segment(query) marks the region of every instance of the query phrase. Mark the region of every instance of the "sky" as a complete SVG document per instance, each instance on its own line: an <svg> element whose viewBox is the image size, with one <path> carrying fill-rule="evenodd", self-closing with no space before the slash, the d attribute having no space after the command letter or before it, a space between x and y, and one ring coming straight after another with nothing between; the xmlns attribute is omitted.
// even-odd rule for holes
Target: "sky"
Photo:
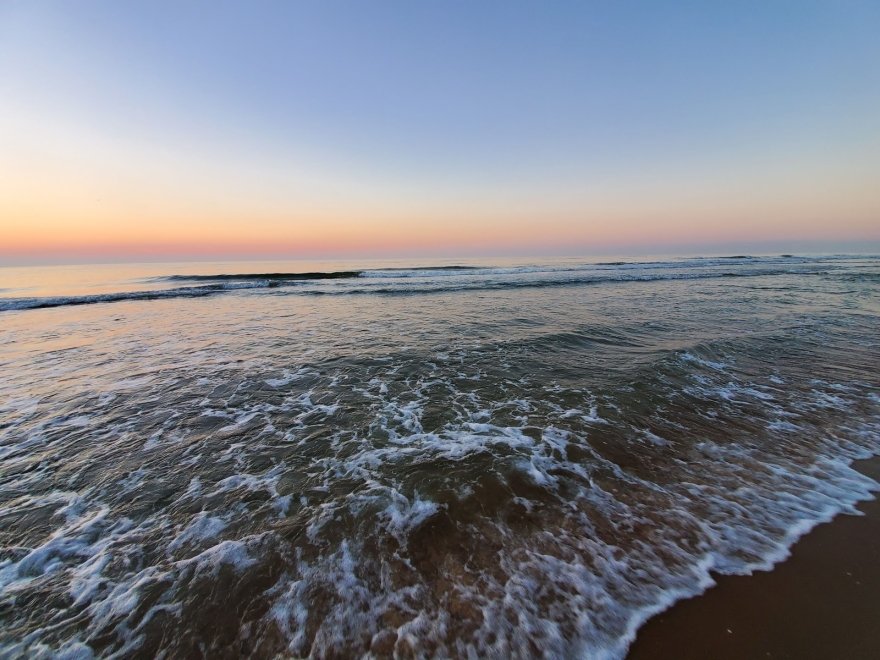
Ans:
<svg viewBox="0 0 880 660"><path fill-rule="evenodd" d="M609 2L429 1L421 2L129 2L0 0L0 262L352 256L687 253L714 250L880 251L880 2L870 1Z"/></svg>

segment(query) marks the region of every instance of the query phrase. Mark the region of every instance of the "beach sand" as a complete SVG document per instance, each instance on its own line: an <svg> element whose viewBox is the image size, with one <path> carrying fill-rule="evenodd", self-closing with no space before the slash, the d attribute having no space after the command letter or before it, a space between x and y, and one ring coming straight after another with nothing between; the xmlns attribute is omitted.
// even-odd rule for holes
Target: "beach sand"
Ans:
<svg viewBox="0 0 880 660"><path fill-rule="evenodd" d="M830 522L819 526L796 543L789 558L769 572L760 572L750 576L716 576L717 584L702 595L681 602L650 620L639 632L628 656L630 660L665 659L822 658L847 659L880 658L880 499L859 505L864 516L840 515ZM879 457L858 462L854 467L875 479L880 479L880 461Z"/></svg>

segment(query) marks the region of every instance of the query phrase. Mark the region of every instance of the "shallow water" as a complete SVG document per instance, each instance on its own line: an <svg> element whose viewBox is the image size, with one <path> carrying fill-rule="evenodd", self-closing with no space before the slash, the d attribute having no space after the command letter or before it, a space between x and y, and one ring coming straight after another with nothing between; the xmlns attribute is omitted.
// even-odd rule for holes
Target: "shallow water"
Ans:
<svg viewBox="0 0 880 660"><path fill-rule="evenodd" d="M0 269L0 655L297 655L622 657L638 625L652 613L711 584L710 571L746 573L783 559L793 540L813 526L869 497L879 485L849 468L852 459L880 452L880 258L835 256L587 261L282 264L166 264L150 266ZM300 274L339 273L328 280Z"/></svg>

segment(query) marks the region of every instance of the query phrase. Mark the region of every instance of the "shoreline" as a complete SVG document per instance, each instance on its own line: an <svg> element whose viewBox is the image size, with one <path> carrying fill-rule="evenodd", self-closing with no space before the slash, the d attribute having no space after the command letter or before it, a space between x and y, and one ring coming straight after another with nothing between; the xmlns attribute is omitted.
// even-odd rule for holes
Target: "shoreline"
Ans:
<svg viewBox="0 0 880 660"><path fill-rule="evenodd" d="M880 500L876 498L859 503L856 508L865 515L838 514L829 522L819 524L790 547L790 556L769 570L746 575L712 575L716 584L701 594L678 602L647 620L640 628L626 656L628 660L668 659L815 658L880 658ZM851 467L876 480L880 480L880 456L854 461Z"/></svg>

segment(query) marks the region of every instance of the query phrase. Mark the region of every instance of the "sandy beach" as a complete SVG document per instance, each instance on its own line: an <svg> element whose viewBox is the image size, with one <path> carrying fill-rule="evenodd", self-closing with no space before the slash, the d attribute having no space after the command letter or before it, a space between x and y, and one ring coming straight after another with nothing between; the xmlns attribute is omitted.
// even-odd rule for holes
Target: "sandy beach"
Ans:
<svg viewBox="0 0 880 660"><path fill-rule="evenodd" d="M640 631L628 655L631 660L673 658L680 660L702 658L724 659L761 658L842 658L855 659L880 658L880 504L877 499L859 505L864 516L841 515L811 531L794 546L790 558L770 571L747 576L719 576L716 585L700 596L681 602L649 621ZM880 457L857 462L855 468L876 480L880 475Z"/></svg>

